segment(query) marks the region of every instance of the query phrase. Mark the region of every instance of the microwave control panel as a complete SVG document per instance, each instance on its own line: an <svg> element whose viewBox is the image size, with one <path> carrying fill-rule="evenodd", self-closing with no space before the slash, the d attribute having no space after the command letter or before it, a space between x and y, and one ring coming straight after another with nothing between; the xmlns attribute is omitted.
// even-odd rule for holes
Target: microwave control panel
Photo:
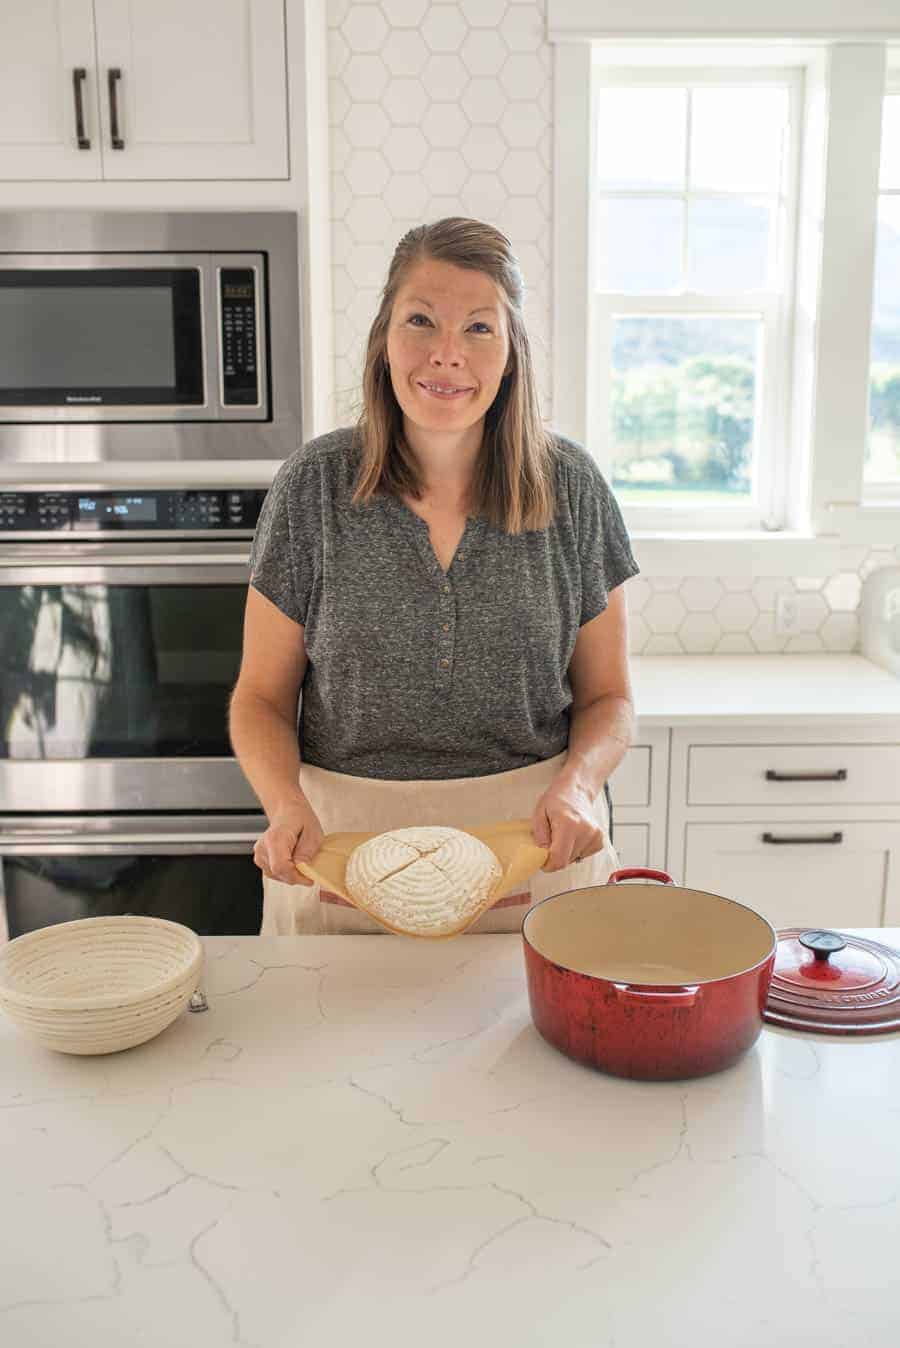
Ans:
<svg viewBox="0 0 900 1348"><path fill-rule="evenodd" d="M121 534L234 532L253 533L266 492L262 489L188 489L101 492L79 491L0 491L0 537L21 534L79 534L84 535Z"/></svg>
<svg viewBox="0 0 900 1348"><path fill-rule="evenodd" d="M258 379L256 275L254 269L230 267L220 269L221 350L222 354L222 400L224 405L246 406L259 404L259 383Z"/></svg>

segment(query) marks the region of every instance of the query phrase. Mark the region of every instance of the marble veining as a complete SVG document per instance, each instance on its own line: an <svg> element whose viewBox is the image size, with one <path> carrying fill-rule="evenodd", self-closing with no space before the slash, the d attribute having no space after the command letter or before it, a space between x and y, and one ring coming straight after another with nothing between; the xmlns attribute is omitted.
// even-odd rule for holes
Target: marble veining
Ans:
<svg viewBox="0 0 900 1348"><path fill-rule="evenodd" d="M530 1021L520 938L486 935L432 943L401 937L205 938L208 1013L184 1015L158 1039L125 1053L92 1059L47 1053L0 1019L0 1343L9 1348L57 1343L98 1348L145 1342L154 1348L384 1345L458 1348L459 1342L616 1348L714 1343L749 1348L765 1343L883 1348L900 1340L896 1252L900 1230L900 1035L840 1040L766 1028L754 1049L728 1072L690 1082L629 1083L572 1063L543 1042ZM900 930L862 933L900 946Z"/></svg>

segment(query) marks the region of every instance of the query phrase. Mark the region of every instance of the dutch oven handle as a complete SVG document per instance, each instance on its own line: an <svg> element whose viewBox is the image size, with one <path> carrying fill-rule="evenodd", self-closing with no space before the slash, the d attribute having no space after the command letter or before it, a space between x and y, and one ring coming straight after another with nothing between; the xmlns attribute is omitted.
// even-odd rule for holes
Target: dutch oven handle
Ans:
<svg viewBox="0 0 900 1348"><path fill-rule="evenodd" d="M620 869L612 873L606 883L612 885L624 880L631 879L648 879L657 881L663 884L674 884L672 877L664 871L638 867Z"/></svg>
<svg viewBox="0 0 900 1348"><path fill-rule="evenodd" d="M635 1001L692 1004L696 998L699 990L699 985L692 985L679 988L655 989L640 988L613 982L618 999L626 1001ZM627 879L637 878L654 880L666 885L674 884L672 877L664 871L638 867L621 869L612 873L607 882L611 885Z"/></svg>

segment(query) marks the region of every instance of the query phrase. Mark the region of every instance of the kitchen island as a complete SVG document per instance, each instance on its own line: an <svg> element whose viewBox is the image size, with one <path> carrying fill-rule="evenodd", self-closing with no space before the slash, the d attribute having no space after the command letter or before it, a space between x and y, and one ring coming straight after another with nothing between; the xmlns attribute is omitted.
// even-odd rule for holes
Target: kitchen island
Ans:
<svg viewBox="0 0 900 1348"><path fill-rule="evenodd" d="M691 1345L887 1348L900 1340L900 1034L846 1039L766 1028L750 1054L725 1073L687 1082L632 1083L574 1064L540 1039L529 1017L520 937L483 935L436 943L400 937L205 937L207 1013L185 1013L157 1039L121 1054L82 1059L41 1050L0 1015L0 1123L3 1161L0 1212L0 1342L7 1348L125 1348L282 1347L552 1345L564 1348L679 1348ZM900 947L900 928L859 933Z"/></svg>

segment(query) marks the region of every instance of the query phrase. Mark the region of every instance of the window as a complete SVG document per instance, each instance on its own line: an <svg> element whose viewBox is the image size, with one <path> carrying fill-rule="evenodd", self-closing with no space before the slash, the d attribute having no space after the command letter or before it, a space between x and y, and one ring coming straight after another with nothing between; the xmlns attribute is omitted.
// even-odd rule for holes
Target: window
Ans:
<svg viewBox="0 0 900 1348"><path fill-rule="evenodd" d="M877 222L877 232L870 356L869 419L864 461L864 495L869 502L896 498L900 492L900 78L894 75L884 100Z"/></svg>
<svg viewBox="0 0 900 1348"><path fill-rule="evenodd" d="M792 286L794 150L802 79L794 70L632 70L594 65L592 108L593 146L588 234L590 353L588 423L591 446L633 526L712 529L773 528L785 523L784 478L778 471L786 435L785 378Z"/></svg>
<svg viewBox="0 0 900 1348"><path fill-rule="evenodd" d="M723 573L749 565L756 574L828 574L841 542L895 546L900 530L900 48L878 40L765 41L718 43L678 39L621 43L604 36L579 0L555 0L548 28L555 47L553 419L560 429L583 442L613 485L646 569L677 574L684 564Z"/></svg>

